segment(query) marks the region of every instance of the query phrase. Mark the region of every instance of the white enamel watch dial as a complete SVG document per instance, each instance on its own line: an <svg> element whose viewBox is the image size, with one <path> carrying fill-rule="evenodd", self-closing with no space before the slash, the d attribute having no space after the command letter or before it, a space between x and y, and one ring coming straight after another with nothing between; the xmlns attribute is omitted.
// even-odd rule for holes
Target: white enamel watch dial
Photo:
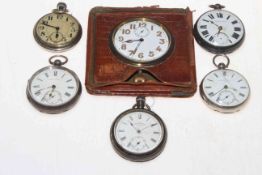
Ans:
<svg viewBox="0 0 262 175"><path fill-rule="evenodd" d="M238 111L243 104L248 100L250 93L250 88L248 83L246 79L239 73L233 70L222 68L215 70L207 74L201 83L200 88L201 97L214 109L220 112L229 113Z"/></svg>
<svg viewBox="0 0 262 175"><path fill-rule="evenodd" d="M215 9L207 12L200 16L196 23L194 27L194 33L196 41L203 47L209 51L216 53L228 53L233 51L241 45L243 41L245 35L245 31L244 26L241 20L234 14L228 11L222 10L222 6L215 5Z"/></svg>
<svg viewBox="0 0 262 175"><path fill-rule="evenodd" d="M34 36L36 40L42 47L55 51L59 51L64 50L70 48L76 44L80 39L82 34L82 29L80 23L71 15L67 13L66 4L64 3L58 3L57 8L53 12L46 15L39 19L34 28Z"/></svg>
<svg viewBox="0 0 262 175"><path fill-rule="evenodd" d="M75 73L65 67L53 65L55 66L51 66L45 67L36 72L30 79L28 83L27 92L28 97L31 103L42 112L51 113L57 113L65 111L71 108L76 101L79 97L81 93L81 84L78 78Z"/></svg>
<svg viewBox="0 0 262 175"><path fill-rule="evenodd" d="M115 53L117 53L125 61L132 64L137 66L150 64L157 63L163 61L171 49L172 41L171 35L165 27L156 21L144 18L137 18L139 19L134 19L126 21L117 26L113 32L111 38L111 47Z"/></svg>
<svg viewBox="0 0 262 175"><path fill-rule="evenodd" d="M156 157L162 150L165 143L166 137L166 130L163 122L156 114L149 110L145 109L131 109L126 111L119 115L113 124L111 130L111 140L115 148L121 156L127 159L134 161L144 161L152 159Z"/></svg>

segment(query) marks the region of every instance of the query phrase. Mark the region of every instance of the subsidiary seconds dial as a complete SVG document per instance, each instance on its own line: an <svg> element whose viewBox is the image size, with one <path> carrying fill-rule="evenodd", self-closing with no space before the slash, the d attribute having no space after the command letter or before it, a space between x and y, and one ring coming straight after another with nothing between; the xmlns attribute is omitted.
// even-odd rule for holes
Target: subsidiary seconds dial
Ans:
<svg viewBox="0 0 262 175"><path fill-rule="evenodd" d="M159 155L163 149L165 145L167 135L165 126L163 122L159 116L150 110L150 108L144 104L145 97L137 97L137 104L133 108L123 112L116 118L111 128L111 132L110 134L112 143L116 151L123 157L129 160L134 161L147 161L152 159Z"/></svg>
<svg viewBox="0 0 262 175"><path fill-rule="evenodd" d="M58 57L54 56L50 58L50 63L54 65L48 66L43 68L39 70L32 76L28 82L27 92L27 96L32 105L42 112L51 113L58 113L66 111L70 109L76 103L80 96L81 92L81 84L77 76L73 71L61 66L67 62L67 57L59 56L66 59L65 63L58 60L52 61L53 58Z"/></svg>
<svg viewBox="0 0 262 175"><path fill-rule="evenodd" d="M201 83L200 88L200 92L201 96L206 103L213 109L220 112L227 113L235 112L239 110L244 103L248 100L250 92L250 88L248 83L246 79L239 73L233 70L226 69L229 63L229 58L227 65L223 63L215 64L219 69L212 71L205 76ZM220 55L218 55L213 58L216 58ZM228 58L226 55L225 58Z"/></svg>
<svg viewBox="0 0 262 175"><path fill-rule="evenodd" d="M194 27L194 33L196 41L203 47L209 51L215 53L228 53L232 52L239 47L242 43L245 35L245 31L244 26L242 22L236 15L229 11L221 10L225 7L219 4L211 5L214 10L209 11L200 16L196 23Z"/></svg>
<svg viewBox="0 0 262 175"><path fill-rule="evenodd" d="M70 48L76 44L80 39L82 34L82 29L80 23L72 15L68 14L68 11L65 3L58 3L57 8L58 9L53 10L53 12L46 15L39 19L34 28L34 33L33 33L36 41L43 47L47 49L55 51L59 51L64 50Z"/></svg>
<svg viewBox="0 0 262 175"><path fill-rule="evenodd" d="M124 61L128 63L132 64L136 66L146 65L150 65L161 62L167 57L167 55L171 49L172 44L172 40L171 35L167 29L163 25L156 21L150 19L142 18L132 19L124 22L120 24L116 27L112 33L110 40L110 44L113 51Z"/></svg>

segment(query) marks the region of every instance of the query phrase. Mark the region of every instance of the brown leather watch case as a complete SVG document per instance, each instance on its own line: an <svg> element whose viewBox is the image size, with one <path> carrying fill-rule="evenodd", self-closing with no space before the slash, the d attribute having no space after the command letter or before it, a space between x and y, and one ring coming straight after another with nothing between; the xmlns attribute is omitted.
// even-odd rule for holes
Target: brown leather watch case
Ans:
<svg viewBox="0 0 262 175"><path fill-rule="evenodd" d="M127 95L136 96L140 95L153 96L178 97L188 97L193 95L196 90L196 84L195 61L194 46L192 30L193 26L192 21L192 12L188 9L146 7L126 8L99 7L94 7L89 14L88 28L87 51L86 80L85 84L88 92L92 94L109 95ZM166 56L168 56L162 62L150 65L135 66L124 62L119 59L119 55L114 52L110 46L110 37L114 28L124 21L132 18L145 18L159 21L171 34L173 47Z"/></svg>

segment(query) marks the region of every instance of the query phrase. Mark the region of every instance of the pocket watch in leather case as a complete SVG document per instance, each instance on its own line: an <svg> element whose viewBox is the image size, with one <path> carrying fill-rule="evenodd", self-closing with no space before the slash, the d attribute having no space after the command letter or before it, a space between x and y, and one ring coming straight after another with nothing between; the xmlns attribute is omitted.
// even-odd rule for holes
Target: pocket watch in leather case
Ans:
<svg viewBox="0 0 262 175"><path fill-rule="evenodd" d="M192 12L188 9L174 9L150 7L124 8L95 7L90 12L88 26L87 56L86 77L86 87L89 93L93 94L114 95L130 95L135 96L142 95L159 96L182 97L192 96L196 90L195 61L192 28Z"/></svg>

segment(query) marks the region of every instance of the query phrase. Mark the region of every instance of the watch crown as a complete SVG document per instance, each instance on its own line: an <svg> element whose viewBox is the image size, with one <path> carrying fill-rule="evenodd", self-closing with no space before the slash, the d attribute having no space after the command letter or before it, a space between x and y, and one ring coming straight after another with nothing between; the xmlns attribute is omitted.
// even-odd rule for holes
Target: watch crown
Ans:
<svg viewBox="0 0 262 175"><path fill-rule="evenodd" d="M53 10L58 12L60 13L63 13L68 12L66 3L62 2L59 2L57 5L57 9Z"/></svg>
<svg viewBox="0 0 262 175"><path fill-rule="evenodd" d="M221 9L225 8L225 6L220 4L213 4L215 5L211 5L208 7L215 9Z"/></svg>
<svg viewBox="0 0 262 175"><path fill-rule="evenodd" d="M138 109L144 109L145 105L145 97L143 96L138 96L136 99L137 104L136 104Z"/></svg>

